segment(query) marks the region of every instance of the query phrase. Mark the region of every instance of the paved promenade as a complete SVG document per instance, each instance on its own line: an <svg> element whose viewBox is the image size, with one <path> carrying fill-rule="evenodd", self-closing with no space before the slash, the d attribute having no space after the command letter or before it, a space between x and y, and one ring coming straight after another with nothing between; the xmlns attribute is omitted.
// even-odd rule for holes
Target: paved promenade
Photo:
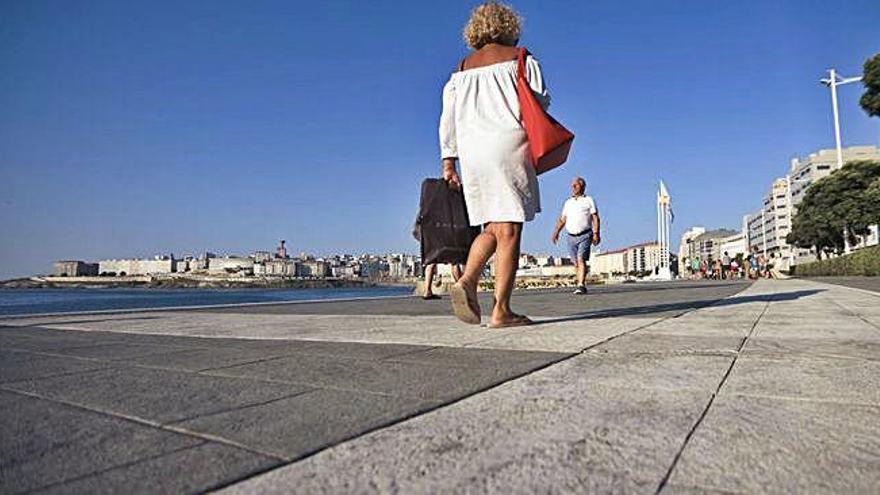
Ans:
<svg viewBox="0 0 880 495"><path fill-rule="evenodd" d="M729 283L634 284L596 289L585 298L555 291L518 293L515 306L540 322L532 327L498 330L462 325L448 315L448 302L408 298L0 320L0 492L192 492L218 489L225 493L465 492L728 493L876 493L880 472L880 293L808 280Z"/></svg>

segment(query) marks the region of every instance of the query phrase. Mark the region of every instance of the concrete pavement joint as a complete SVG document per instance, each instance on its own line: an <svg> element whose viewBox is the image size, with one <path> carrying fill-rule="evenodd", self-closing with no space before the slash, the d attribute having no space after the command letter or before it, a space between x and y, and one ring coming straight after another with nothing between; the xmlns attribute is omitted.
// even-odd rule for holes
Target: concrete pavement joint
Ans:
<svg viewBox="0 0 880 495"><path fill-rule="evenodd" d="M158 454L150 455L127 462L109 467L71 478L63 479L53 483L35 488L34 491L44 491L70 483L80 481L86 479L119 469L137 465L138 464L189 450L196 449L204 446L210 442L204 441L194 445L182 447Z"/></svg>
<svg viewBox="0 0 880 495"><path fill-rule="evenodd" d="M855 317L877 330L880 331L880 326L869 320L865 318L860 314L853 311L833 298L829 298L833 303L851 315ZM877 294L873 294L876 296L880 296Z"/></svg>
<svg viewBox="0 0 880 495"><path fill-rule="evenodd" d="M0 382L0 389L5 385L10 385L25 382L38 380L58 378L80 374L109 370L114 368L112 365L103 367L86 370L73 371L63 372L54 374L42 375L36 378L27 378L5 382Z"/></svg>
<svg viewBox="0 0 880 495"><path fill-rule="evenodd" d="M704 409L686 436L681 446L673 459L673 461L665 475L662 479L655 493L660 494L666 486L686 447L696 431L707 415L711 407L730 375L745 345L769 307L771 302L767 301L762 311L755 320L748 333L742 340L727 370L715 390L711 395Z"/></svg>
<svg viewBox="0 0 880 495"><path fill-rule="evenodd" d="M763 394L737 392L728 394L730 396L745 397L761 399L767 399L783 401L822 404L826 404L846 406L854 406L863 407L880 408L880 403L861 402L857 402L842 400L808 397L800 397L769 394Z"/></svg>
<svg viewBox="0 0 880 495"><path fill-rule="evenodd" d="M263 406L277 402L309 394L317 391L320 389L314 388L303 391L258 402L250 403L214 411L207 413L189 416L160 424L164 427L173 428L177 428L174 425L199 418L209 417L217 415L224 414L235 411L240 411L255 407Z"/></svg>
<svg viewBox="0 0 880 495"><path fill-rule="evenodd" d="M204 373L205 376L213 377L232 378L250 380L265 383L272 383L288 385L297 385L309 387L313 389L320 389L343 392L353 392L368 395L372 395L389 398L405 397L414 398L419 397L404 395L399 395L383 392L360 389L356 389L331 385L325 385L302 381L267 379L260 379L235 375Z"/></svg>
<svg viewBox="0 0 880 495"><path fill-rule="evenodd" d="M380 430L391 427L409 420L461 402L471 397L499 387L507 383L537 372L570 359L579 354L575 353L561 356L558 360L551 361L531 370L519 373L488 387L472 392L447 402L442 402L431 406L423 410L413 412L389 422L352 435L334 442L312 452L293 459L287 460L281 465L272 466L221 484L212 488L212 492L217 491L284 466L307 459L344 443Z"/></svg>
<svg viewBox="0 0 880 495"><path fill-rule="evenodd" d="M106 367L84 370L60 373L56 375L48 376L43 376L36 378L25 378L20 380L16 380L8 382L0 383L0 389L7 390L6 387L10 385L26 382L35 381L51 378L69 376L78 375L82 374L83 375L105 371L109 369L114 369L114 366L106 366Z"/></svg>
<svg viewBox="0 0 880 495"><path fill-rule="evenodd" d="M289 462L288 458L264 451L221 437L192 431L182 428L167 425L141 417L114 412L66 400L49 397L36 393L10 389L0 386L0 390L29 397L56 403L97 414L173 433L180 434L201 440L219 443L280 461Z"/></svg>

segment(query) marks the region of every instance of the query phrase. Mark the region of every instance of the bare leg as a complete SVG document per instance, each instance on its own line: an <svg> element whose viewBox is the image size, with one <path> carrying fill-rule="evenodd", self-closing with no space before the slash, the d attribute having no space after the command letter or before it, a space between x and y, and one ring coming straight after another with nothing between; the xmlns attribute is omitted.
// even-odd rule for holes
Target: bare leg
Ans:
<svg viewBox="0 0 880 495"><path fill-rule="evenodd" d="M462 271L460 265L456 263L451 265L452 276L454 281L457 282L462 276Z"/></svg>
<svg viewBox="0 0 880 495"><path fill-rule="evenodd" d="M576 262L577 264L577 282L579 287L585 286L586 270L586 265L583 259L578 258Z"/></svg>
<svg viewBox="0 0 880 495"><path fill-rule="evenodd" d="M487 229L494 234L497 244L495 270L495 305L493 309L490 325L495 326L510 323L522 318L510 309L510 300L515 282L515 276L518 265L522 227L521 223L504 222L490 223Z"/></svg>
<svg viewBox="0 0 880 495"><path fill-rule="evenodd" d="M455 284L451 291L453 310L456 316L465 323L480 324L480 309L476 292L480 276L486 263L495 251L497 243L494 235L487 227L474 241L471 246L464 273Z"/></svg>
<svg viewBox="0 0 880 495"><path fill-rule="evenodd" d="M433 282L434 276L436 269L436 264L431 263L425 267L425 292L424 297L430 297L433 293Z"/></svg>
<svg viewBox="0 0 880 495"><path fill-rule="evenodd" d="M466 286L476 287L486 263L495 252L497 244L496 238L493 232L487 227L474 241L471 246L467 262L464 270L464 274L459 277L459 282Z"/></svg>

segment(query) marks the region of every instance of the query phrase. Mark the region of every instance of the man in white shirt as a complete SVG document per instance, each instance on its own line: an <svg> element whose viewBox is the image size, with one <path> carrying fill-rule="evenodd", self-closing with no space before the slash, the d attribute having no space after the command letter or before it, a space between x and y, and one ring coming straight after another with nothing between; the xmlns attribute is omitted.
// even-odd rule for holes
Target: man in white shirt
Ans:
<svg viewBox="0 0 880 495"><path fill-rule="evenodd" d="M560 232L565 228L572 259L577 264L577 278L578 286L574 294L586 294L585 279L586 281L587 267L586 262L589 261L591 245L598 245L600 241L600 220L595 202L592 197L585 195L585 179L576 176L571 185L572 197L566 201L551 238L555 245L558 241Z"/></svg>

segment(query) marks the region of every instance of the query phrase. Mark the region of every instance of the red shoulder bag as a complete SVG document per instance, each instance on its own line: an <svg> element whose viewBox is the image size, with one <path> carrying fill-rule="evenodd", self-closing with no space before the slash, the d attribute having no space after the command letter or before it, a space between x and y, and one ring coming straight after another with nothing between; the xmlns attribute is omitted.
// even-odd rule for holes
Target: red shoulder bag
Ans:
<svg viewBox="0 0 880 495"><path fill-rule="evenodd" d="M529 52L524 48L520 48L518 58L517 81L516 85L518 98L520 105L522 122L528 138L530 154L537 174L541 174L561 165L567 160L574 137L572 133L547 113L541 106L533 92L527 80L525 60Z"/></svg>

